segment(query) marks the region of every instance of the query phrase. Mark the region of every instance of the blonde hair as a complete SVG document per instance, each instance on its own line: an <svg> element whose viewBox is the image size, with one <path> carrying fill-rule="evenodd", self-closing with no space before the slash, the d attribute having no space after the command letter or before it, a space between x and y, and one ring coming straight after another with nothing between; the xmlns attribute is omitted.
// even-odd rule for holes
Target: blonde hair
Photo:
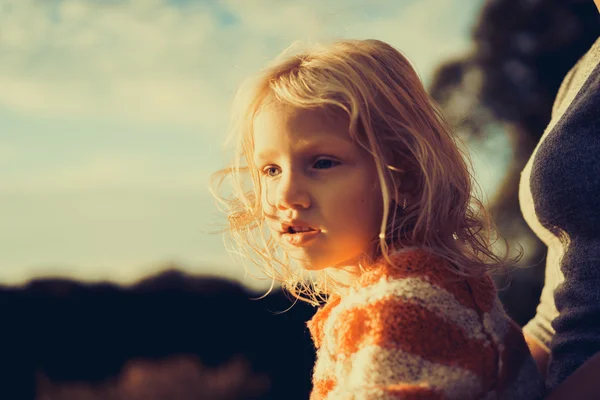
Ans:
<svg viewBox="0 0 600 400"><path fill-rule="evenodd" d="M243 85L234 102L231 132L237 145L233 166L213 174L212 191L228 215L230 242L242 257L257 266L273 280L278 280L297 298L316 304L334 289L326 273L319 273L309 282L303 279L301 270L291 268L287 256L267 233L262 212L260 179L253 161L253 120L267 102L272 100L298 108L318 110L329 113L345 113L349 120L349 134L354 141L373 156L383 197L384 213L376 256L390 263L391 251L408 246L422 248L447 260L450 267L462 276L480 276L489 271L516 263L516 259L509 261L507 251L501 257L492 250L495 240L502 239L507 250L507 242L496 233L482 204L473 194L474 182L470 163L459 142L426 92L418 76L406 58L390 45L378 40L343 40L324 45L315 45L291 56L288 49L258 75ZM221 195L226 178L231 180L233 192L228 196ZM412 200L404 210L402 193L411 193Z"/></svg>

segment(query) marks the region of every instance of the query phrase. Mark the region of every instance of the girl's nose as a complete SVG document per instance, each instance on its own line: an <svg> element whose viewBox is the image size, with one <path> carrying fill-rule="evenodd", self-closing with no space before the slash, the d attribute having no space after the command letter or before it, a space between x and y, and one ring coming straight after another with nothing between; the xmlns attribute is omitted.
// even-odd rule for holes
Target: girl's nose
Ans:
<svg viewBox="0 0 600 400"><path fill-rule="evenodd" d="M283 176L279 183L277 190L276 207L281 210L309 208L311 203L309 191L306 185L298 175L287 174L287 176Z"/></svg>

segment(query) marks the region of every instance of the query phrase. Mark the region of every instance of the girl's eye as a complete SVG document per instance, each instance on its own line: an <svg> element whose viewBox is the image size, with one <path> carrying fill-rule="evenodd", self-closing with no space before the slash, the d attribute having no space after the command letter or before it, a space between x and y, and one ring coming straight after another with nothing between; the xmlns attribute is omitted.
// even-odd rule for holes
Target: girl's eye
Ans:
<svg viewBox="0 0 600 400"><path fill-rule="evenodd" d="M280 172L278 168L273 166L267 166L269 167L265 167L262 171L262 173L268 177L273 177L277 176Z"/></svg>
<svg viewBox="0 0 600 400"><path fill-rule="evenodd" d="M314 163L313 168L320 169L328 169L336 166L340 164L339 162L331 159L319 159Z"/></svg>

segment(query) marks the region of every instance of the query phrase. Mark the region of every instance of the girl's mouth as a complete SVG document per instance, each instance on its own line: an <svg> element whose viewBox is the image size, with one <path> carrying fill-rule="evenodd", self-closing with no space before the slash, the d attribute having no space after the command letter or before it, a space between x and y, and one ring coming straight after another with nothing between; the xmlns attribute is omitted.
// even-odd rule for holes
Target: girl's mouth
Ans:
<svg viewBox="0 0 600 400"><path fill-rule="evenodd" d="M309 227L299 226L288 226L288 227L285 233L294 234L298 233L302 233L306 232L315 231L315 229Z"/></svg>
<svg viewBox="0 0 600 400"><path fill-rule="evenodd" d="M310 228L306 227L297 227L289 226L287 230L281 234L285 240L292 245L301 247L309 243L317 237L321 232L320 230Z"/></svg>

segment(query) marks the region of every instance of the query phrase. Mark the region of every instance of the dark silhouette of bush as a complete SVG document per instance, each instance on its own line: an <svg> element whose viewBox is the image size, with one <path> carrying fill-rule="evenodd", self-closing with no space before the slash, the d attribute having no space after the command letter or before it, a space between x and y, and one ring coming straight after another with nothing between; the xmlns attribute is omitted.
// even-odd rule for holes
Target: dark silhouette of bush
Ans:
<svg viewBox="0 0 600 400"><path fill-rule="evenodd" d="M206 394L189 393L189 398L274 399L307 399L311 388L310 379L314 357L314 350L305 323L314 314L314 307L299 302L284 314L273 313L288 309L292 303L282 291L276 291L262 300L250 300L260 294L251 292L237 283L221 278L194 276L173 269L126 287L110 283L84 283L66 279L38 279L20 287L0 287L0 305L3 311L0 398L13 400L41 398L40 388L85 385L91 392L102 393L117 392L120 377L132 362L138 374L165 376L151 371L160 368L167 371L179 368L181 373L172 372L171 382L179 382L185 374L196 377L190 387L202 388L205 380L218 379L211 371L234 369L247 364L254 379L264 379L264 389L256 389L257 397L248 388L232 397L211 397ZM170 384L167 378L162 384L165 389ZM158 386L156 377L148 382ZM137 399L135 392L129 398ZM160 367L169 364L172 368Z"/></svg>

